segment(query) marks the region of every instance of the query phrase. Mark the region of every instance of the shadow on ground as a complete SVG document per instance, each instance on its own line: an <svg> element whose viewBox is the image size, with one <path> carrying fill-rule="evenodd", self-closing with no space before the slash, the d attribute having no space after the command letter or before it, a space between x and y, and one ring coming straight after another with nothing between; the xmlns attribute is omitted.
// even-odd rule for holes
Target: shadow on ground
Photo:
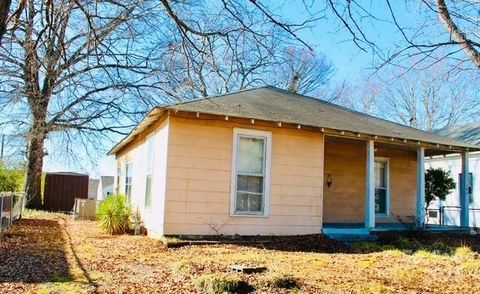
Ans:
<svg viewBox="0 0 480 294"><path fill-rule="evenodd" d="M453 255L458 248L467 247L471 249L474 253L480 254L480 235L470 235L454 233L438 233L415 231L410 232L397 232L379 233L377 242L362 242L353 244L352 249L354 253L363 253L378 252L388 250L400 250L408 252L425 251L431 252L437 254L444 254Z"/></svg>
<svg viewBox="0 0 480 294"><path fill-rule="evenodd" d="M347 245L341 242L330 239L326 236L321 234L298 236L270 236L272 237L258 236L244 237L238 236L232 237L220 236L186 237L176 236L166 241L167 248L176 248L186 246L224 244L232 244L263 249L293 252L341 253L352 253L360 254L378 252L389 250L401 250L407 252L415 252L421 250L439 254L454 254L457 248L468 247L473 251L480 254L480 235L472 236L463 234L445 233L436 233L413 231L415 232L401 232L379 233L377 242L360 242Z"/></svg>
<svg viewBox="0 0 480 294"><path fill-rule="evenodd" d="M65 239L61 225L58 220L38 219L23 219L16 222L10 229L0 236L0 282L18 282L31 283L72 281L69 271L69 266L66 254L65 247L68 243Z"/></svg>

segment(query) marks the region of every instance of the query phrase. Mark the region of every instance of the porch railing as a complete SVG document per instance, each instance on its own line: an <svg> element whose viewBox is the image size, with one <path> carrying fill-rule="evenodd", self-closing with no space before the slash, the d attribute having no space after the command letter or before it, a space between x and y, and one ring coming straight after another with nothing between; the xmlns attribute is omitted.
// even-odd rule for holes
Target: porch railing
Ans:
<svg viewBox="0 0 480 294"><path fill-rule="evenodd" d="M446 212L452 211L460 213L461 211L461 207L459 206L442 206L438 208L428 208L427 210L427 214L431 211L437 212L438 214L438 218L435 218L439 221L438 225L442 226L446 225L445 222L445 218ZM469 212L473 212L473 214L478 213L480 216L480 208L469 208Z"/></svg>
<svg viewBox="0 0 480 294"><path fill-rule="evenodd" d="M22 214L24 207L24 193L4 192L0 192L0 233L7 229L12 225L13 221L20 218Z"/></svg>

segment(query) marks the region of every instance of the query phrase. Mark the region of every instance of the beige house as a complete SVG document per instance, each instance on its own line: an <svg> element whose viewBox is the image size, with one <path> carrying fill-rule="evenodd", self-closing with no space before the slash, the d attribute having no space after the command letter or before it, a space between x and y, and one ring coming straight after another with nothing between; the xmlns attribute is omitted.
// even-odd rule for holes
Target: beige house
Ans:
<svg viewBox="0 0 480 294"><path fill-rule="evenodd" d="M174 235L209 235L213 234L234 235L296 235L321 233L326 228L358 228L369 231L395 224L416 221L422 225L424 221L424 156L461 153L465 161L468 151L479 150L477 146L454 140L359 113L314 98L293 94L270 86L155 108L147 116L131 133L109 152L117 158L118 172L115 183L120 193L124 193L141 214L149 234L153 236Z"/></svg>

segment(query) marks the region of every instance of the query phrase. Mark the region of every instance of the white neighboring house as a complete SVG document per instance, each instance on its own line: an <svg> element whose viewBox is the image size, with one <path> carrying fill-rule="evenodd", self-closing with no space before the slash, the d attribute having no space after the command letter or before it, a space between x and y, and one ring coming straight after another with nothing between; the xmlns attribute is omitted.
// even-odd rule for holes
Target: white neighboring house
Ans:
<svg viewBox="0 0 480 294"><path fill-rule="evenodd" d="M456 181L456 188L452 193L448 195L445 201L434 200L428 208L427 221L428 224L438 224L456 226L460 226L460 199L459 195L460 187L460 178L462 167L460 154L451 154L444 156L435 156L426 158L426 169L431 167L436 168L442 168L450 171L451 177ZM468 164L470 172L468 178L469 206L469 219L470 227L480 227L480 152L470 152L468 155ZM437 132L438 134L477 145L480 145L480 123L472 123L470 124L442 129Z"/></svg>
<svg viewBox="0 0 480 294"><path fill-rule="evenodd" d="M114 177L112 176L101 176L98 188L97 196L96 200L103 200L108 196L113 194L114 190Z"/></svg>
<svg viewBox="0 0 480 294"><path fill-rule="evenodd" d="M96 200L97 198L99 184L100 180L98 179L89 179L88 190L88 199Z"/></svg>
<svg viewBox="0 0 480 294"><path fill-rule="evenodd" d="M90 179L89 182L89 192L88 197L89 199L98 200L103 200L108 196L113 194L114 188L114 177L112 176L101 176L100 179Z"/></svg>

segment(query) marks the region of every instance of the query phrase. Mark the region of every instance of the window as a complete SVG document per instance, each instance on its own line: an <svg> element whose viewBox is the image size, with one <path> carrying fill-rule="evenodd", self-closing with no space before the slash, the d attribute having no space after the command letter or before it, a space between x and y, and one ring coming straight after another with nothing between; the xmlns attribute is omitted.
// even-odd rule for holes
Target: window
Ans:
<svg viewBox="0 0 480 294"><path fill-rule="evenodd" d="M234 142L232 190L232 214L237 215L259 215L264 216L268 215L270 157L271 149L271 133L259 131L234 129Z"/></svg>
<svg viewBox="0 0 480 294"><path fill-rule="evenodd" d="M474 199L473 198L473 173L471 172L469 172L468 181L468 188L467 186L469 200L469 204L472 204ZM460 183L459 188L460 190L462 186L462 173L459 174L459 179L458 183ZM459 194L460 196L460 193Z"/></svg>
<svg viewBox="0 0 480 294"><path fill-rule="evenodd" d="M120 183L121 167L119 162L117 166L116 181L116 193L119 194L120 192Z"/></svg>
<svg viewBox="0 0 480 294"><path fill-rule="evenodd" d="M388 184L389 179L388 175L389 169L388 159L384 158L376 158L375 161L375 214L388 215L389 211L389 182Z"/></svg>
<svg viewBox="0 0 480 294"><path fill-rule="evenodd" d="M132 188L132 169L133 165L131 162L126 164L125 181L125 193L127 201L129 201L131 200Z"/></svg>
<svg viewBox="0 0 480 294"><path fill-rule="evenodd" d="M150 207L151 206L152 196L152 181L154 154L154 137L151 137L147 142L146 168L146 181L145 198L145 202L144 206L146 207Z"/></svg>

